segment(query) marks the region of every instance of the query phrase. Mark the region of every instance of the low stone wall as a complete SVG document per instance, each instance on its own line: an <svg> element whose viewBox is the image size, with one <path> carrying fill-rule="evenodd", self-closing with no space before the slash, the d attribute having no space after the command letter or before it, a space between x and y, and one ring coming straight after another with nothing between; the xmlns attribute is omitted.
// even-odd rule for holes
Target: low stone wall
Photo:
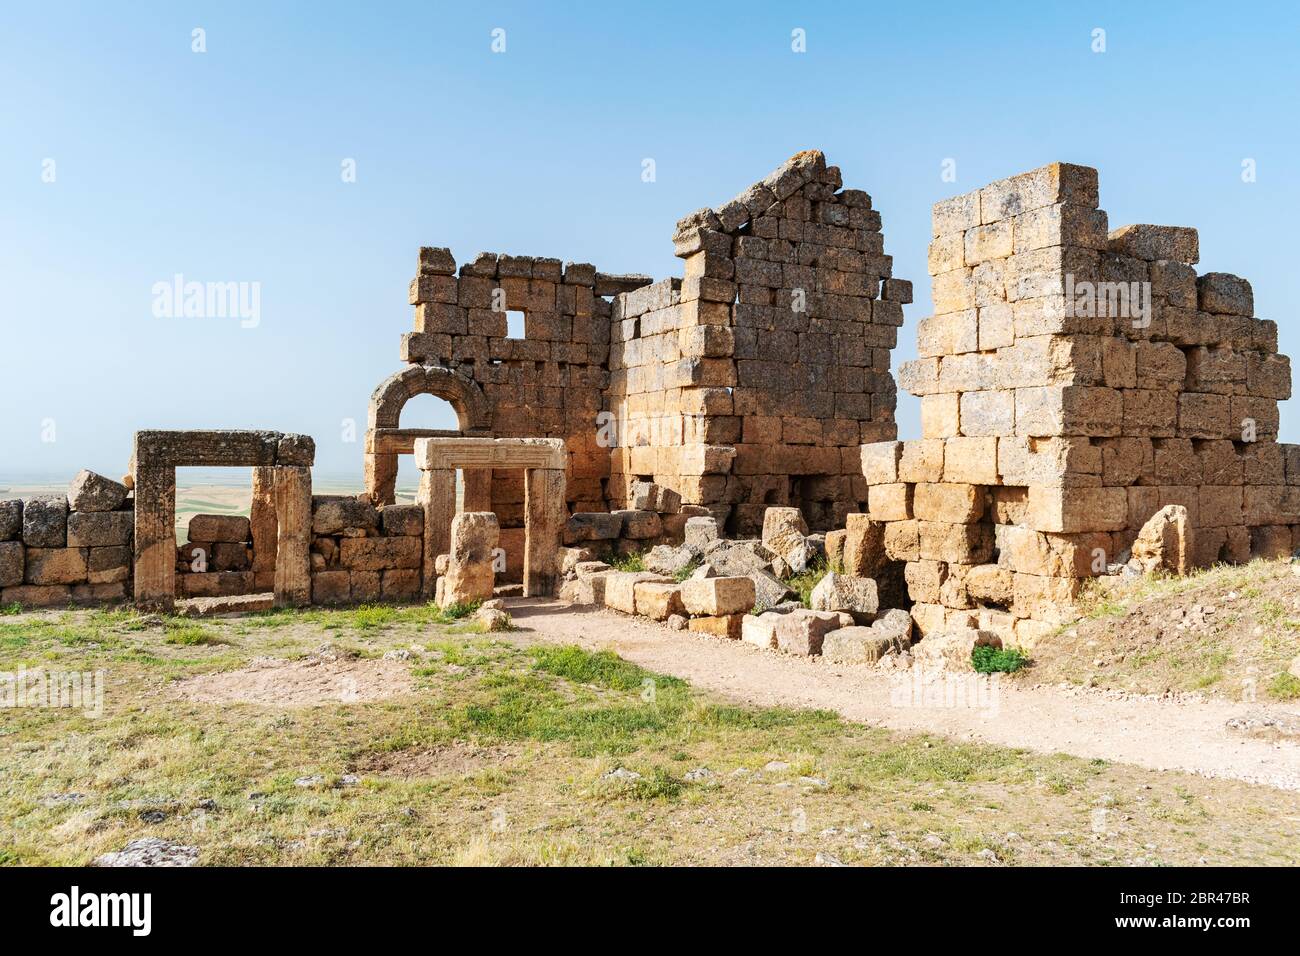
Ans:
<svg viewBox="0 0 1300 956"><path fill-rule="evenodd" d="M312 604L334 604L413 601L420 597L423 549L424 511L419 505L373 505L365 495L355 496L312 496L311 580Z"/></svg>
<svg viewBox="0 0 1300 956"><path fill-rule="evenodd" d="M0 603L37 607L60 606L125 600L130 593L134 516L133 501L125 485L83 470L72 483L67 496L0 501Z"/></svg>

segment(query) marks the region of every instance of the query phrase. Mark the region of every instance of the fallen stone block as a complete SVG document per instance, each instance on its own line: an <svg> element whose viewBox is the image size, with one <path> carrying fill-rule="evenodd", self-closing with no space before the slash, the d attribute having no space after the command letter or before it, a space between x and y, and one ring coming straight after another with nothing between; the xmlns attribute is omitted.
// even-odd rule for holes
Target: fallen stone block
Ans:
<svg viewBox="0 0 1300 956"><path fill-rule="evenodd" d="M720 539L720 533L717 519L711 517L693 516L687 519L685 527L685 546L697 552L703 552L710 542Z"/></svg>
<svg viewBox="0 0 1300 956"><path fill-rule="evenodd" d="M634 584L634 601L636 613L657 621L666 621L670 616L683 613L682 588L679 584L644 581Z"/></svg>
<svg viewBox="0 0 1300 956"><path fill-rule="evenodd" d="M776 625L784 615L775 611L766 611L758 615L745 615L742 624L741 638L746 642L762 648L771 649L776 649Z"/></svg>
<svg viewBox="0 0 1300 956"><path fill-rule="evenodd" d="M657 512L632 509L626 509L610 512L620 518L622 523L621 537L633 540L643 540L658 537L662 530L662 522Z"/></svg>
<svg viewBox="0 0 1300 956"><path fill-rule="evenodd" d="M782 507L768 507L763 515L762 544L785 561L793 572L798 573L806 569L812 558L813 554L806 541L808 530L802 514L798 508Z"/></svg>
<svg viewBox="0 0 1300 956"><path fill-rule="evenodd" d="M604 575L604 596L605 606L628 614L636 614L635 588L637 584L644 582L673 583L665 577L648 572L620 572L614 571Z"/></svg>
<svg viewBox="0 0 1300 956"><path fill-rule="evenodd" d="M947 631L935 634L927 633L922 640L912 646L913 657L920 663L955 671L973 671L972 652L978 646L1002 647L1002 640L995 632L967 628Z"/></svg>
<svg viewBox="0 0 1300 956"><path fill-rule="evenodd" d="M686 547L674 547L670 545L657 545L644 556L644 564L646 569L655 573L666 575L671 577L685 570L696 558L696 554Z"/></svg>
<svg viewBox="0 0 1300 956"><path fill-rule="evenodd" d="M743 631L743 623L748 615L742 614L695 617L689 618L688 627L691 632L707 634L718 637L734 640L741 639Z"/></svg>
<svg viewBox="0 0 1300 956"><path fill-rule="evenodd" d="M686 580L682 586L682 601L687 613L697 616L721 616L746 613L755 607L756 599L756 588L753 580L747 576L717 577Z"/></svg>
<svg viewBox="0 0 1300 956"><path fill-rule="evenodd" d="M71 483L68 494L68 502L72 511L88 513L111 512L119 508L126 501L127 489L123 484L88 470L81 470Z"/></svg>
<svg viewBox="0 0 1300 956"><path fill-rule="evenodd" d="M875 579L828 572L814 588L809 601L812 610L821 611L848 612L857 623L869 623L880 607Z"/></svg>
<svg viewBox="0 0 1300 956"><path fill-rule="evenodd" d="M781 616L775 627L775 638L777 648L787 653L807 656L820 654L825 634L842 626L841 620L838 614L801 608Z"/></svg>
<svg viewBox="0 0 1300 956"><path fill-rule="evenodd" d="M875 663L886 654L903 650L902 642L867 626L855 626L832 630L823 637L822 655L825 659L841 663Z"/></svg>
<svg viewBox="0 0 1300 956"><path fill-rule="evenodd" d="M1192 552L1192 535L1187 509L1181 505L1169 505L1156 512L1142 527L1131 549L1131 561L1143 574L1151 574L1162 570L1178 575L1186 575L1190 564L1189 556Z"/></svg>

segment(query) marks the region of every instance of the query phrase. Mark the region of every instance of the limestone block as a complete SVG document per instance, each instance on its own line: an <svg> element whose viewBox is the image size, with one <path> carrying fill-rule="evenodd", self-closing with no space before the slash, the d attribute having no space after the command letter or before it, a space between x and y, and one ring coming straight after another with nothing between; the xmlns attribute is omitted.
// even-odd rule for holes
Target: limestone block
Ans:
<svg viewBox="0 0 1300 956"><path fill-rule="evenodd" d="M768 507L763 515L762 540L763 545L786 560L794 570L799 571L806 567L809 556L805 539L808 533L807 525L799 509L788 507Z"/></svg>
<svg viewBox="0 0 1300 956"><path fill-rule="evenodd" d="M913 484L899 483L872 485L869 491L868 503L868 514L874 521L885 522L908 520L913 517Z"/></svg>
<svg viewBox="0 0 1300 956"><path fill-rule="evenodd" d="M991 527L983 524L954 524L925 521L917 521L919 557L923 559L965 564L980 564L988 561L993 549L993 536Z"/></svg>
<svg viewBox="0 0 1300 956"><path fill-rule="evenodd" d="M814 588L810 597L810 607L816 611L843 611L852 615L855 621L864 622L870 621L879 608L876 580L869 578L828 572Z"/></svg>
<svg viewBox="0 0 1300 956"><path fill-rule="evenodd" d="M915 517L921 521L957 524L977 521L982 517L984 509L984 496L982 488L975 485L962 483L919 483L914 486L912 511Z"/></svg>
<svg viewBox="0 0 1300 956"><path fill-rule="evenodd" d="M312 496L312 533L316 535L328 535L339 534L350 528L373 530L379 527L379 512L373 503L367 499L350 496Z"/></svg>
<svg viewBox="0 0 1300 956"><path fill-rule="evenodd" d="M81 548L41 548L27 547L25 557L26 561L24 583L32 585L56 585L80 583L87 580L87 552Z"/></svg>
<svg viewBox="0 0 1300 956"><path fill-rule="evenodd" d="M745 615L742 622L741 631L741 639L746 642L765 649L776 649L776 625L785 615L772 611L766 611L759 615Z"/></svg>
<svg viewBox="0 0 1300 956"><path fill-rule="evenodd" d="M66 585L22 585L0 589L0 604L18 604L24 607L51 607L64 606L72 602L72 589Z"/></svg>
<svg viewBox="0 0 1300 956"><path fill-rule="evenodd" d="M703 552L710 542L717 540L720 536L719 524L716 518L695 515L688 518L685 525L685 546L693 551Z"/></svg>
<svg viewBox="0 0 1300 956"><path fill-rule="evenodd" d="M8 588L22 585L24 580L25 566L25 552L24 545L18 541L2 541L0 545L0 588Z"/></svg>
<svg viewBox="0 0 1300 956"><path fill-rule="evenodd" d="M884 544L887 557L895 561L912 561L920 559L919 521L914 520L888 522L885 526Z"/></svg>
<svg viewBox="0 0 1300 956"><path fill-rule="evenodd" d="M176 580L180 590L180 595L184 597L222 597L248 593L252 591L254 580L252 572L220 572L210 571L179 575Z"/></svg>
<svg viewBox="0 0 1300 956"><path fill-rule="evenodd" d="M900 652L910 645L910 635L911 619L908 615L909 640L906 644L897 636L873 627L856 625L830 631L823 638L822 655L825 660L848 664L875 663L890 652Z"/></svg>
<svg viewBox="0 0 1300 956"><path fill-rule="evenodd" d="M1000 436L1011 436L1015 434L1015 395L1013 391L976 391L961 394L958 418L960 433L965 436L977 437ZM947 448L946 466L952 467L954 448ZM939 398L942 396L931 396L926 400Z"/></svg>
<svg viewBox="0 0 1300 956"><path fill-rule="evenodd" d="M658 537L662 530L662 523L660 517L656 512L636 509L627 509L611 512L612 516L617 516L622 523L621 530L622 537L634 540L642 540Z"/></svg>
<svg viewBox="0 0 1300 956"><path fill-rule="evenodd" d="M746 613L756 605L756 589L754 581L746 576L688 579L682 586L682 600L686 613L696 616L722 616Z"/></svg>
<svg viewBox="0 0 1300 956"><path fill-rule="evenodd" d="M210 515L198 514L191 518L188 527L188 539L192 541L211 542L248 542L251 538L251 530L249 518L245 516L229 515Z"/></svg>
<svg viewBox="0 0 1300 956"><path fill-rule="evenodd" d="M354 571L379 571L389 569L419 569L421 565L423 544L421 538L416 536L391 537L343 538L340 545L339 566Z"/></svg>
<svg viewBox="0 0 1300 956"><path fill-rule="evenodd" d="M1196 229L1187 227L1135 224L1120 227L1109 233L1107 247L1110 252L1152 262L1159 260L1170 260L1176 263L1195 265L1199 260L1199 237Z"/></svg>
<svg viewBox="0 0 1300 956"><path fill-rule="evenodd" d="M782 615L775 628L775 639L777 648L787 653L809 656L820 654L825 634L841 626L839 614L800 608Z"/></svg>
<svg viewBox="0 0 1300 956"><path fill-rule="evenodd" d="M688 629L693 632L734 640L742 639L744 623L750 616L740 613L726 615L694 617L688 620Z"/></svg>
<svg viewBox="0 0 1300 956"><path fill-rule="evenodd" d="M456 515L451 524L451 541L447 574L442 578L440 607L446 607L491 599L494 586L493 553L498 544L499 530L497 516L490 512L463 512ZM408 539L397 538L390 541L403 541Z"/></svg>
<svg viewBox="0 0 1300 956"><path fill-rule="evenodd" d="M617 513L589 512L581 512L571 515L565 524L563 539L566 546L588 541L609 541L619 537L623 527L623 517Z"/></svg>
<svg viewBox="0 0 1300 956"><path fill-rule="evenodd" d="M87 579L90 584L100 584L124 582L129 579L131 571L132 551L129 546L89 548L87 560Z"/></svg>
<svg viewBox="0 0 1300 956"><path fill-rule="evenodd" d="M1186 574L1191 566L1191 555L1193 551L1192 534L1186 507L1174 505L1163 508L1144 524L1132 547L1132 559L1144 574L1151 574L1157 571L1166 571L1180 576Z"/></svg>
<svg viewBox="0 0 1300 956"><path fill-rule="evenodd" d="M902 449L899 457L896 481L913 483L920 482L937 482L942 480L945 449L945 442L941 440L923 439L900 442Z"/></svg>
<svg viewBox="0 0 1300 956"><path fill-rule="evenodd" d="M248 546L243 543L235 543L219 542L212 545L211 558L208 569L215 571L242 571L250 569L251 563Z"/></svg>
<svg viewBox="0 0 1300 956"><path fill-rule="evenodd" d="M1028 524L1036 530L1062 533L1123 530L1128 525L1128 497L1125 488L1109 487L1087 487L1056 488L1031 485L1029 489L1027 518Z"/></svg>
<svg viewBox="0 0 1300 956"><path fill-rule="evenodd" d="M912 653L919 664L956 671L974 671L971 656L976 646L1002 647L1001 637L992 632L973 629L960 629L942 633L926 634L922 640L912 646Z"/></svg>
<svg viewBox="0 0 1300 956"><path fill-rule="evenodd" d="M845 574L863 577L874 577L881 571L887 561L884 544L885 526L867 514L851 513L844 518L846 523L842 567ZM891 486L876 486L872 491L873 496L878 488Z"/></svg>
<svg viewBox="0 0 1300 956"><path fill-rule="evenodd" d="M349 603L351 597L349 572L345 570L327 570L311 574L311 603L325 605Z"/></svg>
<svg viewBox="0 0 1300 956"><path fill-rule="evenodd" d="M23 542L30 548L63 548L66 544L66 531L68 508L66 497L43 497L27 500L22 509L23 530L22 535Z"/></svg>
<svg viewBox="0 0 1300 956"><path fill-rule="evenodd" d="M606 607L629 614L637 613L636 600L636 585L645 582L653 582L669 584L675 583L666 577L648 572L610 572L603 575L604 587L604 602Z"/></svg>
<svg viewBox="0 0 1300 956"><path fill-rule="evenodd" d="M67 517L67 542L69 547L105 547L124 546L130 544L134 525L134 513L127 511L112 511L90 512L73 511Z"/></svg>
<svg viewBox="0 0 1300 956"><path fill-rule="evenodd" d="M127 489L123 484L88 470L81 470L72 482L69 489L68 500L71 510L77 512L111 512L119 508L126 501Z"/></svg>
<svg viewBox="0 0 1300 956"><path fill-rule="evenodd" d="M1226 273L1206 273L1198 278L1198 307L1203 312L1225 315L1253 316L1253 291L1250 284L1246 279Z"/></svg>
<svg viewBox="0 0 1300 956"><path fill-rule="evenodd" d="M0 541L21 540L23 531L23 499L0 500Z"/></svg>
<svg viewBox="0 0 1300 956"><path fill-rule="evenodd" d="M423 508L417 504L398 505L391 504L380 508L380 522L384 535L393 537L422 536L424 519Z"/></svg>
<svg viewBox="0 0 1300 956"><path fill-rule="evenodd" d="M678 584L646 581L637 583L634 587L634 597L636 613L657 621L666 621L670 616L683 614L682 593L682 586Z"/></svg>
<svg viewBox="0 0 1300 956"><path fill-rule="evenodd" d="M899 481L899 463L902 452L902 442L894 441L867 443L861 446L861 468L867 483L871 485L895 483Z"/></svg>

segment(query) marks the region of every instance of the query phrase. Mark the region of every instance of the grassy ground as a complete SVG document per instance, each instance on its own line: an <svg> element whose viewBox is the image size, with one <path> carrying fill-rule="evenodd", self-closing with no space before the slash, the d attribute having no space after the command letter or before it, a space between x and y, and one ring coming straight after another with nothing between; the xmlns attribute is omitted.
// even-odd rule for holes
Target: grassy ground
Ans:
<svg viewBox="0 0 1300 956"><path fill-rule="evenodd" d="M610 654L529 643L527 632L482 635L425 607L276 613L200 623L109 612L57 612L0 616L0 669L108 670L104 716L31 708L0 711L0 863L82 863L148 834L198 847L203 864L511 863L516 864L813 864L951 864L1300 863L1297 795L1250 785L899 734L847 723L828 712L740 707L696 692L680 680L648 673ZM368 660L406 648L413 689L390 700L296 708L196 703L183 697L186 677L240 670L257 658L303 659L326 642Z"/></svg>
<svg viewBox="0 0 1300 956"><path fill-rule="evenodd" d="M1196 691L1230 698L1284 701L1300 698L1300 680L1287 672L1300 652L1300 581L1287 560L1254 562L1243 566L1218 566L1183 577L1139 579L1115 591L1094 590L1082 603L1083 618L1034 649L1034 665L1026 674L1027 679L1050 682L1063 681L1137 692Z"/></svg>

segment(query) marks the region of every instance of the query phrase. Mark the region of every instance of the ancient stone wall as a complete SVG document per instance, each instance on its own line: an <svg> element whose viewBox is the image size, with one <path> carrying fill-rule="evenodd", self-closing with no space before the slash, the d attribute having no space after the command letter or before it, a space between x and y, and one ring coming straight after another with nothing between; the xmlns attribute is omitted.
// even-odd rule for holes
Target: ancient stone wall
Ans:
<svg viewBox="0 0 1300 956"><path fill-rule="evenodd" d="M39 607L120 601L130 594L134 513L132 499L125 485L84 470L74 479L67 496L0 501L0 603Z"/></svg>
<svg viewBox="0 0 1300 956"><path fill-rule="evenodd" d="M1123 561L1144 522L1165 505L1185 505L1193 530L1192 559L1198 565L1290 553L1300 513L1300 458L1295 447L1277 444L1277 400L1290 397L1290 361L1277 354L1277 324L1254 317L1250 284L1222 272L1197 275L1198 237L1194 229L1140 225L1110 231L1098 201L1097 172L1085 167L1055 163L935 205L929 258L935 314L918 324L918 359L900 369L900 384L922 399L922 439L864 445L862 463L870 488L868 514L886 524L886 547L905 568L920 631L979 625L1031 643L1067 618L1084 582Z"/></svg>

